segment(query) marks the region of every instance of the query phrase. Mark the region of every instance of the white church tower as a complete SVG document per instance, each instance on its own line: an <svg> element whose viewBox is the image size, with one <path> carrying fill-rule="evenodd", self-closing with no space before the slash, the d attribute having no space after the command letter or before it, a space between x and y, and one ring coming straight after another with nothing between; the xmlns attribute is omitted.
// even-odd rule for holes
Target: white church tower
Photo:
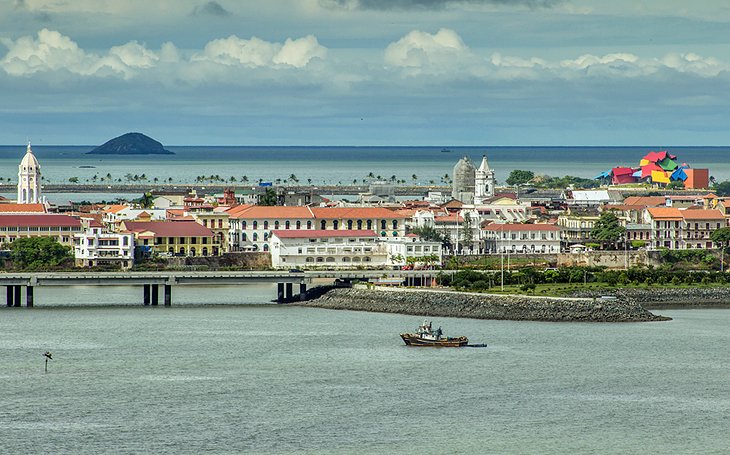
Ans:
<svg viewBox="0 0 730 455"><path fill-rule="evenodd" d="M30 204L42 202L41 193L41 177L40 166L32 151L31 146L29 141L26 153L19 166L18 179L18 184L17 203L22 204Z"/></svg>
<svg viewBox="0 0 730 455"><path fill-rule="evenodd" d="M483 155L482 161L475 173L475 204L483 203L485 200L494 196L495 182L495 175L494 170L490 169L489 166L486 155Z"/></svg>

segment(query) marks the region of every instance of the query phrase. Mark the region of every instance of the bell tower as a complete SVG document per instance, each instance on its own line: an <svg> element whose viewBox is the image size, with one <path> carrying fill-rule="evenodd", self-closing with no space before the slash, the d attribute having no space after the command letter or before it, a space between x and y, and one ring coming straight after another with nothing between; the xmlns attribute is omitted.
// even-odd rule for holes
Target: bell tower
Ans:
<svg viewBox="0 0 730 455"><path fill-rule="evenodd" d="M19 166L17 192L17 203L24 204L32 204L42 202L41 193L41 179L40 164L33 153L30 142L28 142L26 153Z"/></svg>
<svg viewBox="0 0 730 455"><path fill-rule="evenodd" d="M475 204L482 203L484 200L494 196L495 182L495 175L494 170L489 167L488 161L486 155L483 155L482 161L475 173Z"/></svg>

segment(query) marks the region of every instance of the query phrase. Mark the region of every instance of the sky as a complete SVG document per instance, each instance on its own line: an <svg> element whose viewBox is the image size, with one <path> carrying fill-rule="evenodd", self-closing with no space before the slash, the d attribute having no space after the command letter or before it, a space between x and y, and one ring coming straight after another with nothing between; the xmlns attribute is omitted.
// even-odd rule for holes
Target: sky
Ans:
<svg viewBox="0 0 730 455"><path fill-rule="evenodd" d="M661 146L682 145L730 145L730 3L721 0L293 0L0 0L0 144L97 145L129 131L143 132L166 145L400 145L404 146L617 145Z"/></svg>

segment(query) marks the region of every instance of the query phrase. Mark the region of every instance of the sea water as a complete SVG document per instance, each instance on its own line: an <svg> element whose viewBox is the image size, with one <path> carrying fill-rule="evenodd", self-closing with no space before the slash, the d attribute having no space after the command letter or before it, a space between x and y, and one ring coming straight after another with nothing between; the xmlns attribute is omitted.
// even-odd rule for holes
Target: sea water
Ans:
<svg viewBox="0 0 730 455"><path fill-rule="evenodd" d="M473 343L489 343L487 348L432 349L406 347L397 335L422 323L418 316L341 311L268 304L268 287L253 293L237 290L179 291L173 307L143 307L136 302L138 289L111 289L103 298L83 292L73 305L68 294L41 293L39 289L36 308L0 308L0 449L3 454L51 453L96 454L100 453L423 454L525 454L725 453L730 445L728 430L730 411L728 344L729 309L656 311L673 318L670 322L609 324L524 322L439 318L433 321L450 335L467 335ZM256 304L241 305L222 302L240 301L242 291ZM44 351L54 354L44 374Z"/></svg>

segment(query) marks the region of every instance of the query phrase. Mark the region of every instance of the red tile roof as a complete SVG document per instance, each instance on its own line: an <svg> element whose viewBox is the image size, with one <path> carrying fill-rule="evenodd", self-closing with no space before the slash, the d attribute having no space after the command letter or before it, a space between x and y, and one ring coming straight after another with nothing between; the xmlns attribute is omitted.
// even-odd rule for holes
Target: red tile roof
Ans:
<svg viewBox="0 0 730 455"><path fill-rule="evenodd" d="M308 207L298 206L269 206L244 205L234 207L228 211L230 219L309 219L313 218L312 212Z"/></svg>
<svg viewBox="0 0 730 455"><path fill-rule="evenodd" d="M404 216L397 214L393 211L382 207L336 207L332 208L314 207L311 210L316 219L390 219L405 218Z"/></svg>
<svg viewBox="0 0 730 455"><path fill-rule="evenodd" d="M147 231L153 232L157 237L211 237L214 235L212 231L194 221L151 221L147 222L131 221L122 221L123 229L133 233L139 233Z"/></svg>
<svg viewBox="0 0 730 455"><path fill-rule="evenodd" d="M694 210L684 210L681 212L684 219L699 220L724 220L725 218L720 210L708 209L696 209Z"/></svg>
<svg viewBox="0 0 730 455"><path fill-rule="evenodd" d="M360 237L377 237L376 231L371 230L273 230L271 235L275 235L280 238L317 238Z"/></svg>
<svg viewBox="0 0 730 455"><path fill-rule="evenodd" d="M48 214L39 215L35 214L23 215L4 215L0 216L0 226L5 227L81 227L80 219L66 215Z"/></svg>
<svg viewBox="0 0 730 455"><path fill-rule="evenodd" d="M8 203L0 204L0 213L46 213L46 210L44 204L26 204Z"/></svg>
<svg viewBox="0 0 730 455"><path fill-rule="evenodd" d="M628 196L624 201L624 205L642 205L646 207L659 206L665 205L667 199L663 196Z"/></svg>
<svg viewBox="0 0 730 455"><path fill-rule="evenodd" d="M652 217L655 218L667 219L676 220L681 220L682 216L681 212L678 208L670 207L650 207L646 209Z"/></svg>

